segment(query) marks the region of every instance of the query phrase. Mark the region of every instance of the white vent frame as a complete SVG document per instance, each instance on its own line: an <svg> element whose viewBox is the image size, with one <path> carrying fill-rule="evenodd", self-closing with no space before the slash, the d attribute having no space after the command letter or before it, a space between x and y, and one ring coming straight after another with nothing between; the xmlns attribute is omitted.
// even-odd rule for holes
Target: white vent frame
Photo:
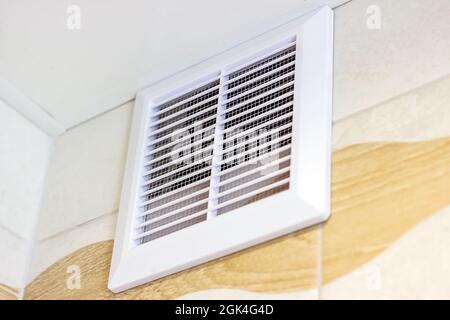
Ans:
<svg viewBox="0 0 450 320"><path fill-rule="evenodd" d="M108 287L112 292L119 292L223 256L294 231L325 221L330 216L330 184L332 101L333 11L328 7L324 7L262 35L139 92L135 105L118 219ZM132 246L132 230L137 199L137 185L141 172L143 144L150 103L156 99L162 99L177 90L192 88L193 81L200 83L244 58L249 58L293 36L297 40L294 98L293 130L292 134L290 188L284 191L224 214L138 246Z"/></svg>

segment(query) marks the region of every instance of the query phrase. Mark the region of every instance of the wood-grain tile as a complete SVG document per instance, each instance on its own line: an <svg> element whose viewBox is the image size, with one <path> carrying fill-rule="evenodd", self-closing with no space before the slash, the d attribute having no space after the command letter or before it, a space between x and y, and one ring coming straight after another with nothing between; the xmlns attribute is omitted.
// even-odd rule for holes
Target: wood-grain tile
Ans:
<svg viewBox="0 0 450 320"><path fill-rule="evenodd" d="M351 146L334 152L333 171L332 217L325 225L323 231L323 281L327 283L356 269L386 249L409 230L441 208L450 205L450 137L430 141L409 143L371 143ZM101 242L80 249L53 265L33 281L26 290L26 297L30 299L94 299L98 298L125 299L175 298L189 293L216 288L232 288L257 292L285 292L306 291L317 288L317 228L310 228L238 253L125 292L114 296L106 287L112 246L112 241ZM67 267L76 264L81 268L81 290L70 290L66 288Z"/></svg>
<svg viewBox="0 0 450 320"><path fill-rule="evenodd" d="M326 299L450 299L450 255L449 251L450 245L450 205L432 215L409 230L385 250L363 265L344 275L324 285L321 289L321 298Z"/></svg>
<svg viewBox="0 0 450 320"><path fill-rule="evenodd" d="M33 281L26 289L26 299L169 299L193 292L215 288L235 288L257 292L283 292L307 290L313 290L317 288L317 276L318 230L314 227L259 245L226 257L124 292L119 294L114 294L107 289L107 281L111 257L112 241L106 241L90 245L75 252L53 265ZM66 282L69 276L66 269L73 264L79 266L81 273L81 289L67 289Z"/></svg>
<svg viewBox="0 0 450 320"><path fill-rule="evenodd" d="M348 147L334 152L332 194L332 216L323 229L323 283L327 283L359 267L387 248L402 235L426 218L450 204L450 137L426 142L377 144L365 144Z"/></svg>
<svg viewBox="0 0 450 320"><path fill-rule="evenodd" d="M18 290L7 286L2 284L0 284L0 300L17 300L18 298Z"/></svg>

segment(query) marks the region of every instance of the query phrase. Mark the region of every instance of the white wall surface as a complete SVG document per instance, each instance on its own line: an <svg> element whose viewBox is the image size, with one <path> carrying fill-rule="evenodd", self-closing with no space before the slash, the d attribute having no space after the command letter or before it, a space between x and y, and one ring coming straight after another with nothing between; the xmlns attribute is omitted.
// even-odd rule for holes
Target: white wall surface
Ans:
<svg viewBox="0 0 450 320"><path fill-rule="evenodd" d="M32 241L40 207L42 193L49 156L52 146L52 139L0 100L0 262L0 283L17 288L22 287L29 245Z"/></svg>
<svg viewBox="0 0 450 320"><path fill-rule="evenodd" d="M42 0L38 1L20 0L0 0L0 73L50 114L66 129L133 99L137 90L181 70L219 53L248 39L273 28L324 4L336 6L349 0L232 0L222 1L200 0L76 0ZM67 8L74 4L80 8L80 29L67 29Z"/></svg>
<svg viewBox="0 0 450 320"><path fill-rule="evenodd" d="M96 218L96 217L116 211L118 207L122 183L122 177L125 164L128 139L133 103L129 103L108 113L83 124L59 137L55 143L55 150L50 161L38 230L38 240L43 239Z"/></svg>

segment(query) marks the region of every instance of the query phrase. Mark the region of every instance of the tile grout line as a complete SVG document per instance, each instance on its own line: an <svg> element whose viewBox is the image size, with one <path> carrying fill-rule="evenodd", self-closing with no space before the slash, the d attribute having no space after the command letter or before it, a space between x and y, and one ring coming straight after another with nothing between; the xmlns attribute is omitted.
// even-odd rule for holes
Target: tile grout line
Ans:
<svg viewBox="0 0 450 320"><path fill-rule="evenodd" d="M74 130L81 126L99 118L109 113L119 109L126 106L127 104L134 103L136 99L137 98L133 97L121 103L117 104L110 108L102 112L82 121L71 126L66 128L65 131L66 132ZM133 108L134 110L134 106L133 104Z"/></svg>
<svg viewBox="0 0 450 320"><path fill-rule="evenodd" d="M91 219L82 222L73 226L71 226L55 233L38 240L37 242L41 242L50 240L72 231L76 229L81 228L95 222L105 218L108 216L118 214L118 209L115 209L115 210L105 213Z"/></svg>
<svg viewBox="0 0 450 320"><path fill-rule="evenodd" d="M333 126L339 123L347 120L355 116L360 115L389 103L418 91L441 82L449 78L450 78L450 73L443 76L425 83L415 87L407 90L396 95L381 101L373 105L367 107L355 112L349 114L332 122ZM333 101L333 103L333 109L335 106Z"/></svg>
<svg viewBox="0 0 450 320"><path fill-rule="evenodd" d="M2 231L9 234L10 235L14 237L20 241L25 241L27 240L26 237L23 236L19 234L5 225L0 224L0 231Z"/></svg>

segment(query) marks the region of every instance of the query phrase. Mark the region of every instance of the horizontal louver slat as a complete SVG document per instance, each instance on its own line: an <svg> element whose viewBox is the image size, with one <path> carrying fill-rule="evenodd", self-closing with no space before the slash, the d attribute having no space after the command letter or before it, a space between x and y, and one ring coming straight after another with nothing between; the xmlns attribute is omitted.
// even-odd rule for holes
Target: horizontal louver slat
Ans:
<svg viewBox="0 0 450 320"><path fill-rule="evenodd" d="M176 108L181 106L186 107L185 105L191 103L193 99L203 96L208 95L211 89L219 85L219 79L212 81L207 81L202 85L196 89L187 93L181 95L176 98L170 100L166 102L161 102L155 107L157 110L155 115L161 115L162 113L166 113Z"/></svg>
<svg viewBox="0 0 450 320"><path fill-rule="evenodd" d="M233 177L228 179L222 180L219 182L218 187L221 187L230 183L238 181L244 178L249 175L262 171L264 171L273 166L278 165L283 162L285 162L291 159L290 155L284 157L259 166L255 166L254 168L247 171L241 174L234 176Z"/></svg>
<svg viewBox="0 0 450 320"><path fill-rule="evenodd" d="M150 144L146 145L147 148L151 148L151 150L146 153L143 157L150 157L148 156L158 157L160 152L167 149L176 146L174 145L179 145L184 146L183 144L187 143L187 145L192 146L190 141L194 140L198 143L202 141L203 138L210 137L212 138L214 134L215 124L199 130L194 130L194 132L186 135L174 140L170 139L169 138L170 142L161 146L154 148L153 147L156 143L160 142L168 138L164 138L156 140L152 140ZM175 150L174 148L170 150Z"/></svg>
<svg viewBox="0 0 450 320"><path fill-rule="evenodd" d="M245 199L246 199L269 190L278 186L280 186L289 183L289 178L287 178L282 180L275 183L269 185L263 188L260 188L248 193L219 204L216 209L218 209L222 208L239 201Z"/></svg>
<svg viewBox="0 0 450 320"><path fill-rule="evenodd" d="M286 73L292 72L293 68L294 70L295 63L294 61L287 64L281 66L268 72L268 73L260 75L258 77L248 80L230 88L226 90L223 94L232 96L236 91L250 85L253 85L261 80L277 73L283 73L283 71Z"/></svg>
<svg viewBox="0 0 450 320"><path fill-rule="evenodd" d="M285 173L289 172L290 168L288 167L281 170L276 171L269 174L262 175L262 176L247 182L239 185L235 187L219 193L219 194L218 198L222 197L243 189L250 186L254 184L279 175Z"/></svg>
<svg viewBox="0 0 450 320"><path fill-rule="evenodd" d="M290 167L290 153L292 138L292 125L296 47L292 45L275 54L253 64L236 70L234 74L230 74L225 84L224 96L225 110L223 116L218 125L223 125L222 147L220 153L222 159L218 163L221 167L216 197L218 201L214 209L220 215L284 190L289 187Z"/></svg>
<svg viewBox="0 0 450 320"><path fill-rule="evenodd" d="M257 56L247 61L246 63L249 67L250 68L255 67L259 64L258 63L262 61L262 62L266 61L267 57L270 61L270 59L274 59L278 54L282 54L286 49L291 50L295 50L295 48L296 40L293 40L289 42L282 45L281 45L274 50ZM242 68L242 65L239 65L227 70L228 74L239 76L240 72L245 72L246 70Z"/></svg>
<svg viewBox="0 0 450 320"><path fill-rule="evenodd" d="M214 81L174 99L157 106L148 126L148 135L142 168L142 182L140 186L141 190L137 207L134 241L138 243L143 243L174 232L178 228L202 221L200 216L205 214L207 208L211 169L210 159L212 155L219 89L219 80Z"/></svg>

